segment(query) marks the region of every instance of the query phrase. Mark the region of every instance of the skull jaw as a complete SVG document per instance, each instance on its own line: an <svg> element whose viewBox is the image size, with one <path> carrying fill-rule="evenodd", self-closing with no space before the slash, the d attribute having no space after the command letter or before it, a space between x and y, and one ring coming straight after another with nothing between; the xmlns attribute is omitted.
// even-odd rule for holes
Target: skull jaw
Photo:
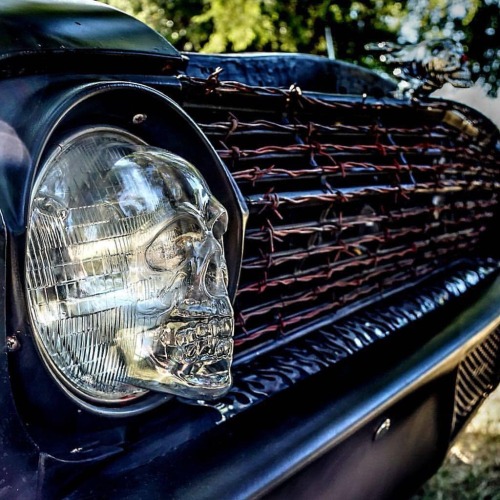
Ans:
<svg viewBox="0 0 500 500"><path fill-rule="evenodd" d="M129 368L127 382L132 385L153 391L166 393L191 399L209 400L218 398L224 395L229 391L232 381L230 370L231 359L222 359L211 363L202 362L186 364L177 362L171 363L168 370L161 366L141 366L137 364Z"/></svg>
<svg viewBox="0 0 500 500"><path fill-rule="evenodd" d="M122 352L127 360L127 383L138 387L193 399L213 399L223 396L230 388L232 381L230 370L234 345L232 337L234 326L233 318L229 316L217 316L208 318L169 318L169 321L133 337L135 346L126 342L121 342Z"/></svg>

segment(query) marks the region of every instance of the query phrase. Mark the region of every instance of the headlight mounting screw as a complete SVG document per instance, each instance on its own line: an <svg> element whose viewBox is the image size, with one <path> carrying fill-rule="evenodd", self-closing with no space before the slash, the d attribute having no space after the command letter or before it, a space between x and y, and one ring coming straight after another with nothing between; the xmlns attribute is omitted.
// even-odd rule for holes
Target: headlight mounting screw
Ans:
<svg viewBox="0 0 500 500"><path fill-rule="evenodd" d="M14 352L20 349L21 348L21 344L16 334L5 337L7 338L6 339L6 348L7 352Z"/></svg>
<svg viewBox="0 0 500 500"><path fill-rule="evenodd" d="M133 124L137 125L143 123L147 120L147 115L142 113L141 113L134 115L133 120L132 118Z"/></svg>

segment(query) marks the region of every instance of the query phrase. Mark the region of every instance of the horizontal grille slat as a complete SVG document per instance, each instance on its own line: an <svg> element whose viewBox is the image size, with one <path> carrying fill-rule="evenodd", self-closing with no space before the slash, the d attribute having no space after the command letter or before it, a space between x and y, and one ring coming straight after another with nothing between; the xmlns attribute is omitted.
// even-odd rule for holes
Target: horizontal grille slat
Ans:
<svg viewBox="0 0 500 500"><path fill-rule="evenodd" d="M235 303L237 353L293 335L313 322L356 301L408 284L464 257L474 256L497 215L499 181L495 134L487 124L444 101L435 100L423 103L306 93L292 86L291 90L250 86L237 82L223 82L217 76L206 79L186 77L182 79L184 106L207 136L237 183L249 210L239 289Z"/></svg>
<svg viewBox="0 0 500 500"><path fill-rule="evenodd" d="M255 166L246 170L241 170L233 174L234 178L239 181L247 181L253 183L260 181L277 181L284 178L290 178L295 179L301 177L313 178L320 175L342 174L344 177L347 173L360 176L363 175L381 173L390 174L395 172L401 174L412 172L427 174L438 174L445 171L449 174L456 175L460 173L466 175L474 175L478 173L483 175L483 169L473 166L467 167L462 163L434 166L436 165L411 165L413 166L394 164L391 165L356 162L343 162L343 164L308 168L303 170L279 168L271 167L264 169Z"/></svg>
<svg viewBox="0 0 500 500"><path fill-rule="evenodd" d="M243 260L242 269L255 269L264 268L268 270L272 268L289 262L319 257L323 255L333 256L333 260L327 263L333 268L341 253L351 256L358 255L356 262L362 262L363 258L367 253L365 245L375 242L379 248L383 243L388 241L392 243L388 250L377 252L377 262L381 263L395 254L401 257L408 253L417 254L419 250L424 249L432 245L440 244L441 248L445 248L446 244L453 243L460 239L474 241L473 237L479 236L482 231L486 230L486 226L481 226L476 230L469 228L450 234L438 235L431 239L423 240L414 243L412 247L393 245L401 238L417 234L430 232L430 226L426 228L411 228L388 232L382 235L369 235L354 239L344 240L340 244L328 245L317 245L313 248L301 250L300 247L282 252L273 251L271 255L250 259ZM303 272L297 270L295 274L300 276ZM348 263L349 259L341 261ZM363 251L359 248L363 244Z"/></svg>
<svg viewBox="0 0 500 500"><path fill-rule="evenodd" d="M476 180L470 183L463 181L442 181L438 184L434 183L406 184L400 184L396 186L381 185L365 188L361 187L343 188L337 188L332 192L327 192L318 190L277 193L273 192L262 194L247 196L247 200L250 210L262 207L270 206L274 209L278 210L281 205L318 204L323 205L338 202L354 201L370 197L370 196L395 195L404 197L414 193L419 194L439 194L476 189L483 189L487 190L495 187L490 184Z"/></svg>

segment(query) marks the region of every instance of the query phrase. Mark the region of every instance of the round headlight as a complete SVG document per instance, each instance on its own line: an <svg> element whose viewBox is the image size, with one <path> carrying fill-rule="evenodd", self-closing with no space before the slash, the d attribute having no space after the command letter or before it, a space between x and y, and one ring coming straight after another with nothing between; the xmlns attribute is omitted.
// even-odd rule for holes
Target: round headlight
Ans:
<svg viewBox="0 0 500 500"><path fill-rule="evenodd" d="M51 374L75 395L93 403L110 405L137 400L151 390L199 398L218 397L229 388L232 351L233 316L227 290L227 274L221 238L227 227L227 213L212 195L198 171L182 158L166 151L148 146L139 138L121 129L101 127L85 129L59 145L44 163L33 190L29 207L26 270L27 298L37 346Z"/></svg>

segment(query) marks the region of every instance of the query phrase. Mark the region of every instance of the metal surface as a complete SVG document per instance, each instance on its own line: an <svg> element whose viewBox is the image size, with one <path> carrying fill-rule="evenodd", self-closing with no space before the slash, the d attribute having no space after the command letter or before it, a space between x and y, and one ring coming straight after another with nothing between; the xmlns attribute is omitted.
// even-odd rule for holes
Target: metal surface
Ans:
<svg viewBox="0 0 500 500"><path fill-rule="evenodd" d="M484 117L466 107L437 100L407 102L386 97L395 86L355 66L304 56L192 56L187 75L181 73L185 59L142 24L95 2L6 1L0 7L0 95L0 127L10 148L0 159L0 211L6 220L0 231L0 271L1 345L20 343L21 349L0 353L1 473L0 495L51 498L106 496L248 497L266 494L297 473L310 471L308 484L324 486L346 478L337 493L357 480L363 499L376 492L389 494L391 486L421 479L435 468L449 445L456 371L466 354L498 327L500 286L491 283L497 267L498 247L494 245L498 198L498 131ZM54 382L40 362L26 315L23 277L27 199L46 151L80 127L105 123L139 135L146 141L180 154L199 167L215 195L232 215L227 248L232 291L236 294L245 233L243 272L236 301L238 357L233 391L220 403L188 406L174 399L162 406L130 406L115 419L112 409L98 410L75 404ZM374 432L389 418L392 430L375 442ZM315 468L324 459L330 469ZM165 105L165 94L178 102Z"/></svg>
<svg viewBox="0 0 500 500"><path fill-rule="evenodd" d="M79 1L52 1L3 0L0 6L0 75L9 76L19 73L26 74L34 72L60 71L61 68L78 73L90 66L97 69L103 56L107 58L106 66L108 71L115 67L120 67L130 73L142 72L147 68L149 72L158 73L172 72L174 68L182 67L184 63L182 56L164 38L141 22L119 11L101 3L87 0Z"/></svg>
<svg viewBox="0 0 500 500"><path fill-rule="evenodd" d="M382 53L380 60L394 69L393 74L404 81L399 84L399 93L419 96L428 95L434 91L441 88L447 83L459 88L467 88L472 86L471 74L462 44L456 40L448 39L435 39L433 40L426 40L417 44L413 44L402 46L388 42L369 44L365 47L370 51Z"/></svg>
<svg viewBox="0 0 500 500"><path fill-rule="evenodd" d="M1 210L0 212L0 343L1 347L0 352L0 451L0 497L14 497L26 488L35 491L36 487L36 463L36 448L27 435L24 427L19 419L12 394L11 383L9 371L9 357L17 355L9 349L10 340L15 336L8 336L6 332L6 283L7 255L7 234ZM16 335L16 340L11 342L20 343Z"/></svg>
<svg viewBox="0 0 500 500"><path fill-rule="evenodd" d="M363 97L348 99L303 92L297 86L287 90L274 87L259 87L223 80L224 72L217 71L207 78L181 77L187 111L199 122L241 189L250 211L245 238L245 252L239 289L235 305L236 320L235 343L240 355L251 350L257 353L307 330L309 325L347 306L419 280L465 256L477 254L493 223L499 188L499 158L495 149L499 134L490 123L472 111L443 101L411 102Z"/></svg>
<svg viewBox="0 0 500 500"><path fill-rule="evenodd" d="M392 424L391 419L387 418L380 425L377 429L374 435L374 440L376 441L381 439L387 435L390 430Z"/></svg>
<svg viewBox="0 0 500 500"><path fill-rule="evenodd" d="M455 398L454 413L452 435L456 436L476 410L488 395L493 392L500 382L500 330L497 329L481 343L472 349L458 367L457 382L455 394Z"/></svg>

